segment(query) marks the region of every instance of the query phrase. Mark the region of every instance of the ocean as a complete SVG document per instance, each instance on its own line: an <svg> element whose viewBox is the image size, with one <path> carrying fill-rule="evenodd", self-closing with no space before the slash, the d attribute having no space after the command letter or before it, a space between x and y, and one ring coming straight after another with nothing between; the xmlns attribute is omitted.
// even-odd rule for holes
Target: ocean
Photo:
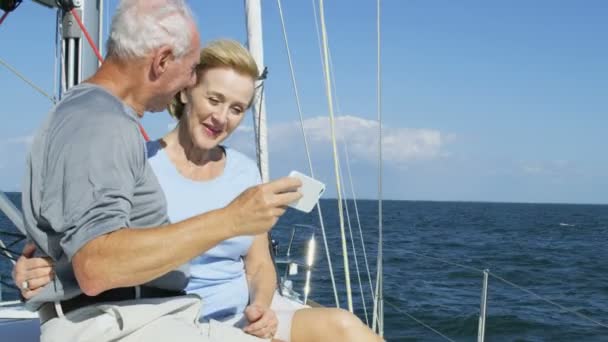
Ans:
<svg viewBox="0 0 608 342"><path fill-rule="evenodd" d="M390 341L476 341L483 274L479 270L490 270L487 302L486 341L608 341L608 329L583 319L570 311L578 313L608 326L608 205L531 204L405 201L384 201L383 207L384 243L383 249L384 261L385 337ZM360 288L362 287L370 323L372 307L369 282L362 250L353 200L348 202L362 286L359 284L350 241L348 247L353 303L359 317L366 322ZM347 308L343 261L336 200L323 200L321 204L338 292L340 308ZM323 305L336 306L320 230L315 231L317 244L310 297ZM363 200L357 203L373 284L376 267L378 202ZM285 253L295 224L319 225L317 212L306 215L290 209L273 230L273 238L279 242L279 254ZM291 255L297 256L302 253L300 248L314 229L297 227ZM6 258L0 258L0 271L5 282L10 282L10 267ZM304 272L300 272L294 279L294 290L302 290ZM5 300L15 298L16 292L4 285L2 294ZM0 230L15 230L0 213ZM12 193L8 196L18 204L18 194ZM520 287L511 286L496 277L504 279ZM549 304L546 300L559 304L562 308ZM419 320L435 331L421 325Z"/></svg>

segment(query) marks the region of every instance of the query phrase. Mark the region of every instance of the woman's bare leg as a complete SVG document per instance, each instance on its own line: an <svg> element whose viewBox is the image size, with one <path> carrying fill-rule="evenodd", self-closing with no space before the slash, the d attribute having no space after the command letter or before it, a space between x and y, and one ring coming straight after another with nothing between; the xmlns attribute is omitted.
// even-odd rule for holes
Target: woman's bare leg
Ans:
<svg viewBox="0 0 608 342"><path fill-rule="evenodd" d="M297 310L294 314L291 327L291 342L337 341L361 342L366 341L383 341L380 337L375 334L356 316L345 310L333 308L309 308Z"/></svg>

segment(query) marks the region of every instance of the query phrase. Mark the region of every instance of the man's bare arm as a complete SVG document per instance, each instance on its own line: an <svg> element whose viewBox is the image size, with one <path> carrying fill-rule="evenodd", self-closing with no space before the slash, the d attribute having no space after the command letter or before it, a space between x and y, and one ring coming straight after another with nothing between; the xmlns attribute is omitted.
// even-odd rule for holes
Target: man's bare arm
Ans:
<svg viewBox="0 0 608 342"><path fill-rule="evenodd" d="M286 209L286 205L300 198L300 193L294 191L302 184L297 179L286 177L270 183L264 184L248 189L226 207L193 217L183 221L165 226L143 229L123 229L95 238L82 247L74 256L72 262L75 275L81 288L85 294L93 296L113 288L140 285L163 275L205 252L222 241L235 236L244 235L255 235L269 231Z"/></svg>

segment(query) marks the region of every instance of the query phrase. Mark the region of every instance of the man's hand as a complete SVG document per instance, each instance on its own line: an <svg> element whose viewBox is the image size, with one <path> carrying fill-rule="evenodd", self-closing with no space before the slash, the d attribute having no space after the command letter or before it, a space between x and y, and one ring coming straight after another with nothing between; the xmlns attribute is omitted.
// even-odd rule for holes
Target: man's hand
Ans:
<svg viewBox="0 0 608 342"><path fill-rule="evenodd" d="M246 333L262 338L268 339L268 338L272 339L276 333L278 324L278 320L275 313L270 308L266 308L256 304L248 305L244 312L245 316L250 324L243 329Z"/></svg>
<svg viewBox="0 0 608 342"><path fill-rule="evenodd" d="M22 253L14 267L12 273L13 280L15 284L20 290L22 296L26 299L30 299L40 292L44 286L52 280L54 276L54 270L52 261L48 258L32 258L37 247L32 243L27 243L24 247Z"/></svg>
<svg viewBox="0 0 608 342"><path fill-rule="evenodd" d="M302 185L299 179L291 177L285 177L274 181L249 188L242 193L225 208L227 212L227 216L232 222L232 228L235 235L256 235L268 232L276 223L280 216L284 214L288 204L301 198L303 196L296 190Z"/></svg>

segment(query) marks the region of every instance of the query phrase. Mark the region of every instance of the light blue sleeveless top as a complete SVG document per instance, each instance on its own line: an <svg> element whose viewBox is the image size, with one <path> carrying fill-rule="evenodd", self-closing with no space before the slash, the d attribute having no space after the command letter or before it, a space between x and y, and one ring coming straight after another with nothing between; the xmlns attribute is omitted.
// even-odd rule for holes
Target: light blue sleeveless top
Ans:
<svg viewBox="0 0 608 342"><path fill-rule="evenodd" d="M226 158L224 173L211 181L192 181L182 176L176 169L160 146L159 142L148 142L148 154L150 163L166 196L169 217L172 222L177 222L205 212L226 206L244 190L261 182L256 163L236 150L225 148ZM214 319L219 320L242 313L249 302L249 292L244 267L243 258L247 253L253 241L253 236L241 236L226 240L190 262L190 278L186 291L197 294L203 298L203 305L201 315L202 320Z"/></svg>

